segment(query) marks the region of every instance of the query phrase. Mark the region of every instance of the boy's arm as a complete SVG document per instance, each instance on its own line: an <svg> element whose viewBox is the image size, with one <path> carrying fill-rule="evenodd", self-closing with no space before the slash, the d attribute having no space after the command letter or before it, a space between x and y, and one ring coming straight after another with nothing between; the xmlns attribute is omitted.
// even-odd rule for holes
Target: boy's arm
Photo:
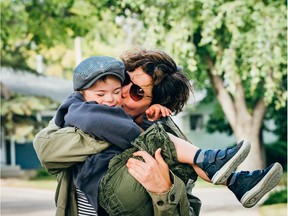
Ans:
<svg viewBox="0 0 288 216"><path fill-rule="evenodd" d="M65 121L67 125L78 127L86 133L90 134L102 140L105 140L123 149L131 148L130 142L140 135L141 131L139 127L129 116L121 107L109 107L104 105L100 105L93 102L84 102L80 103L75 103L70 106L68 112L65 116Z"/></svg>
<svg viewBox="0 0 288 216"><path fill-rule="evenodd" d="M85 161L88 156L94 154L98 153L109 147L110 145L108 142L97 140L80 130L76 128L70 127L60 128L56 126L53 118L47 127L40 131L35 137L33 144L34 148L41 163L52 175L58 173L64 169L70 167L76 163Z"/></svg>

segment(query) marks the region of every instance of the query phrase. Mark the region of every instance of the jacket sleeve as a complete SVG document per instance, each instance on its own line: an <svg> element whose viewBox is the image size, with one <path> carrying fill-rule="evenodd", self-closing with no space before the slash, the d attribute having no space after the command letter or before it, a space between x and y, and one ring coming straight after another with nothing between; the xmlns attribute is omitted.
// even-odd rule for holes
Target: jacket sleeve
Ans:
<svg viewBox="0 0 288 216"><path fill-rule="evenodd" d="M122 149L126 150L127 148L131 147L131 143L135 138L139 136L141 132L140 128L129 116L121 107L110 107L103 105L97 104L94 102L82 102L80 103L74 103L70 105L68 113L65 116L65 123L68 125L77 127L89 134L111 143Z"/></svg>
<svg viewBox="0 0 288 216"><path fill-rule="evenodd" d="M89 155L95 154L107 149L110 145L108 142L97 140L91 136L76 128L70 127L60 128L56 126L53 118L47 127L40 131L35 137L33 143L34 148L39 159L42 165L47 169L50 174L56 174L62 171L62 170L70 167L77 163L85 161Z"/></svg>
<svg viewBox="0 0 288 216"><path fill-rule="evenodd" d="M174 175L172 171L170 171L173 184L169 191L161 194L154 193L148 192L150 195L152 199L154 212L154 216L198 216L200 211L201 201L197 198L192 202L196 202L197 207L195 208L191 207L189 202L192 197L188 196L187 197L186 189L185 185L182 180L175 175Z"/></svg>
<svg viewBox="0 0 288 216"><path fill-rule="evenodd" d="M195 184L198 174L197 176L196 172L191 173L191 179L184 185L183 181L178 177L170 171L172 180L174 185L168 193L164 197L167 201L165 206L160 206L154 201L160 198L160 197L154 194L154 199L152 194L150 194L152 198L155 215L182 215L197 216L200 214L201 204L201 200L197 197L192 194L192 190ZM187 138L178 127L174 122L171 117L167 117L160 120L163 126L167 132L171 133L180 138L189 141ZM169 195L171 195L174 194L175 201L173 202L169 199ZM184 214L183 210L188 208L190 213Z"/></svg>

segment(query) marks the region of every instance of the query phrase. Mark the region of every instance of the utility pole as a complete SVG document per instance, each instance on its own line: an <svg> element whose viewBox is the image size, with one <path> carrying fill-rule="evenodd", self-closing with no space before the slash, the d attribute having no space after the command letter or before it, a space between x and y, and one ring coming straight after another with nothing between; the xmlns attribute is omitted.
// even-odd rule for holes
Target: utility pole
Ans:
<svg viewBox="0 0 288 216"><path fill-rule="evenodd" d="M81 44L82 40L81 37L76 37L74 41L75 51L75 61L76 67L82 60L82 53Z"/></svg>

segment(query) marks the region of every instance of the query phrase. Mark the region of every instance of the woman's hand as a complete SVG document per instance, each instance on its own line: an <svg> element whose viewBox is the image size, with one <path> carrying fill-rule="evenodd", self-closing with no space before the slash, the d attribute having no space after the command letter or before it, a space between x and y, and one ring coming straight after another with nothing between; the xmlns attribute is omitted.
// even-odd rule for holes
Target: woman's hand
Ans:
<svg viewBox="0 0 288 216"><path fill-rule="evenodd" d="M171 115L172 111L169 109L159 104L154 104L152 105L147 109L145 113L147 117L148 120L150 121L154 121L160 119L162 117L166 117Z"/></svg>
<svg viewBox="0 0 288 216"><path fill-rule="evenodd" d="M128 171L144 188L150 192L157 193L162 193L167 192L170 188L172 184L170 177L169 171L169 167L163 159L161 155L161 150L160 148L155 151L155 159L149 154L145 151L139 151L132 154L135 156L139 156L143 158L145 162L139 160L134 158L130 158L127 162Z"/></svg>

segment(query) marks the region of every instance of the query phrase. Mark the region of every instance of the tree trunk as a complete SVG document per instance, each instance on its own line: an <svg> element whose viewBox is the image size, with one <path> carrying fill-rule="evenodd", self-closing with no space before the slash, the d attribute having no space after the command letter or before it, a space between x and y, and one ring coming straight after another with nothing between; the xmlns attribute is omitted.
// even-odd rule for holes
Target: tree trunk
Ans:
<svg viewBox="0 0 288 216"><path fill-rule="evenodd" d="M208 60L207 58L207 62L210 68L208 72L211 82L216 94L218 100L229 123L232 129L237 140L238 141L245 139L251 141L251 151L246 159L239 168L242 170L247 170L251 171L257 169L263 169L262 145L260 137L261 127L265 112L265 106L263 101L261 99L255 106L252 114L249 113L246 104L244 90L240 79L236 74L235 80L236 92L233 98L224 87L222 76L216 75L212 73L214 66L213 62Z"/></svg>
<svg viewBox="0 0 288 216"><path fill-rule="evenodd" d="M257 169L263 169L265 164L263 156L263 145L261 137L261 128L265 112L265 106L263 101L262 100L258 102L254 108L253 114L251 115L250 116L249 120L238 119L238 122L242 120L242 122L238 128L237 124L234 133L237 139L237 140L246 139L250 141L251 143L251 150L248 156L244 162L243 162L239 168L244 169L246 169L250 171ZM238 111L241 112L241 110Z"/></svg>
<svg viewBox="0 0 288 216"><path fill-rule="evenodd" d="M246 170L250 171L258 169L262 169L264 166L262 155L261 147L262 143L261 143L259 135L259 131L257 131L253 125L252 121L249 122L249 121L243 124L246 128L245 132L243 132L243 128L237 127L236 125L236 131L234 131L237 140L239 141L243 139L249 140L251 143L251 149L249 154L242 164L240 165L238 170Z"/></svg>

